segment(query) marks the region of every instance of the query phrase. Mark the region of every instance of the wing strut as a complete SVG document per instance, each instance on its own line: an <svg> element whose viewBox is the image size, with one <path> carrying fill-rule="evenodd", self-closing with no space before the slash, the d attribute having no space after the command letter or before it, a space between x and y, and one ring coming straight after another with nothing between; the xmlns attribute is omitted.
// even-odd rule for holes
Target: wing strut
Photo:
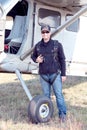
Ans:
<svg viewBox="0 0 87 130"><path fill-rule="evenodd" d="M63 29L67 27L71 24L76 20L77 20L79 16L80 16L87 11L87 6L84 6L81 10L80 8L80 12L79 10L76 14L66 21L65 22L65 23L57 28L52 34L52 36L56 35L58 33L63 30Z"/></svg>

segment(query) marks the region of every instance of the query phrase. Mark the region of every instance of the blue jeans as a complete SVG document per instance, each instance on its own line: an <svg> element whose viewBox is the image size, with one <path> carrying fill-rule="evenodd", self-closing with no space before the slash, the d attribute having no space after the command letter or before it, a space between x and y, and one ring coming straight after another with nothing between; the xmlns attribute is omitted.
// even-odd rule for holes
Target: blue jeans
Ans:
<svg viewBox="0 0 87 130"><path fill-rule="evenodd" d="M51 86L52 86L54 93L56 97L56 101L59 112L59 117L63 116L62 115L62 114L65 115L66 115L66 107L63 95L62 90L62 83L61 76L59 73L57 76L53 83L54 84L51 84L48 82L43 79L45 79L51 82L51 80L52 82L56 74L55 73L53 74L48 74L40 76L40 79L42 90L45 96L47 96L49 99L51 95Z"/></svg>

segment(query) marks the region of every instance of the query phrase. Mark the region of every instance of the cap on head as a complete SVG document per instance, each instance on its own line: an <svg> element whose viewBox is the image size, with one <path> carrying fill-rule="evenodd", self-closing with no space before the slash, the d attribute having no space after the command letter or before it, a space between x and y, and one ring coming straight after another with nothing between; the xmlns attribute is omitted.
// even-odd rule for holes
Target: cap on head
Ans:
<svg viewBox="0 0 87 130"><path fill-rule="evenodd" d="M50 33L51 29L49 25L42 25L41 27L41 31L49 31Z"/></svg>

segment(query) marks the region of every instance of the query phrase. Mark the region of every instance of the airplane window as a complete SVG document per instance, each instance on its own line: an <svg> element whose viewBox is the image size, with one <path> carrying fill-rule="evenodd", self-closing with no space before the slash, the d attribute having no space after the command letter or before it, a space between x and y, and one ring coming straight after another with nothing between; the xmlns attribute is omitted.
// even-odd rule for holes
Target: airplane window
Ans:
<svg viewBox="0 0 87 130"><path fill-rule="evenodd" d="M59 12L54 11L46 9L40 8L39 11L39 23L40 25L45 23L46 24L50 24L51 27L56 28L59 26L60 26L61 20L61 16Z"/></svg>
<svg viewBox="0 0 87 130"><path fill-rule="evenodd" d="M67 31L78 32L79 28L79 21L80 19L79 18L69 26L66 28ZM73 16L69 14L66 15L66 20L67 20Z"/></svg>

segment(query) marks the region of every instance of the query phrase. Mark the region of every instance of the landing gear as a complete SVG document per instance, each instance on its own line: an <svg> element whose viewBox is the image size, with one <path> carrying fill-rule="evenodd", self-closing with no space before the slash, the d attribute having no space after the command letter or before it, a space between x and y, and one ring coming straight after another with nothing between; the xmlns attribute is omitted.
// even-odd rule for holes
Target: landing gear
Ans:
<svg viewBox="0 0 87 130"><path fill-rule="evenodd" d="M28 110L28 115L29 117L33 123L39 123L37 122L43 123L47 122L52 118L53 112L53 105L50 99L45 96L39 95L37 96L35 96L30 102Z"/></svg>
<svg viewBox="0 0 87 130"><path fill-rule="evenodd" d="M48 97L41 95L36 96L33 98L30 92L22 78L21 74L20 74L19 70L16 70L15 72L21 83L24 90L30 101L28 109L28 116L31 120L33 123L40 123L38 122L43 123L47 122L52 118L53 112L53 105L51 101Z"/></svg>

